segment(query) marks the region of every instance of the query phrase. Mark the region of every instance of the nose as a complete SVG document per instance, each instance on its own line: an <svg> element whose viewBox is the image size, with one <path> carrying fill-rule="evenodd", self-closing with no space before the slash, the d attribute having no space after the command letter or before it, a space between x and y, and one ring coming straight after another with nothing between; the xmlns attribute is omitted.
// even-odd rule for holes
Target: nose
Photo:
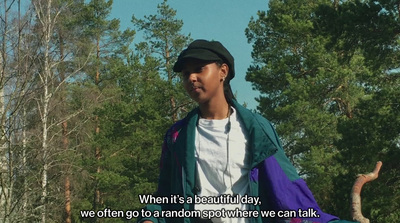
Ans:
<svg viewBox="0 0 400 223"><path fill-rule="evenodd" d="M191 82L192 83L197 81L197 74L195 72L191 72L188 76L188 82Z"/></svg>

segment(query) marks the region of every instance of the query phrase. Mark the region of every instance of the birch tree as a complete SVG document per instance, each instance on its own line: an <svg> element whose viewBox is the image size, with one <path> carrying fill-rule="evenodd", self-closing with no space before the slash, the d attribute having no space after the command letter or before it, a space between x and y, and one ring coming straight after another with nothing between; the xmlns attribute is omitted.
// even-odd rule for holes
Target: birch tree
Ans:
<svg viewBox="0 0 400 223"><path fill-rule="evenodd" d="M59 114L54 113L58 104L61 104L65 101L59 99L60 92L64 87L69 78L73 76L82 69L86 61L82 61L71 69L67 74L63 67L65 63L64 46L62 39L60 24L60 18L74 2L75 5L80 2L66 1L58 2L37 0L32 2L35 10L38 30L42 35L40 38L40 53L41 57L38 69L38 77L41 95L35 98L37 105L37 109L40 119L41 126L40 130L41 134L40 141L41 143L40 148L41 154L40 162L41 166L40 173L40 184L41 188L40 201L40 215L41 222L46 222L48 218L48 201L50 192L49 189L51 185L49 179L50 168L61 164L58 158L61 153L65 153L66 143L68 132L65 125L66 121L80 112L81 110L74 111L74 113L70 114L63 113ZM64 138L64 150L60 149L54 143L60 138L60 131ZM66 178L67 182L66 194L67 204L69 199L68 195L68 178ZM60 130L56 127L61 125L64 127ZM59 39L54 39L57 35L57 30ZM69 210L67 205L66 209L67 215ZM71 218L67 218L67 222Z"/></svg>
<svg viewBox="0 0 400 223"><path fill-rule="evenodd" d="M25 29L22 24L27 24L27 19L30 15L29 9L23 13L21 12L20 1L11 1L3 0L0 15L1 39L0 62L0 155L0 221L7 222L20 221L26 217L26 209L21 208L21 202L26 205L27 195L21 191L19 186L24 174L26 159L24 147L21 142L27 139L23 133L23 107L27 100L27 95L31 91L29 83L29 78L23 70L24 54L21 49L24 43L23 38ZM24 215L22 218L17 212L23 210Z"/></svg>
<svg viewBox="0 0 400 223"><path fill-rule="evenodd" d="M97 108L101 108L101 105L107 101L117 99L117 95L114 91L115 83L112 83L115 74L109 70L113 65L113 61L118 60L122 56L126 56L128 48L133 38L134 32L129 29L120 32L119 20L115 19L108 19L111 10L112 0L107 1L103 0L92 0L85 5L82 26L89 42L94 48L93 56L89 64L85 69L87 79L93 84L92 92L94 99L91 103ZM94 156L96 169L89 171L94 171L93 175L95 179L93 183L94 190L93 209L96 210L103 206L102 192L100 190L101 184L99 179L102 173L102 160L103 158L101 144L96 141L101 131L101 120L97 114L93 114L94 133L93 138Z"/></svg>
<svg viewBox="0 0 400 223"><path fill-rule="evenodd" d="M57 19L59 12L55 14L52 13L52 0L46 1L42 1L38 0L33 2L38 21L40 25L43 36L42 39L43 63L39 75L41 84L43 88L43 94L37 99L38 103L38 109L40 113L40 117L42 126L42 134L41 143L42 156L41 161L42 165L41 172L41 184L42 192L40 197L40 201L41 208L40 212L41 216L41 222L45 223L47 219L47 207L48 185L48 174L50 158L49 149L49 137L48 133L50 124L48 119L49 115L49 108L50 100L52 97L52 82L54 78L52 70L54 66L50 53L51 53L51 41L54 25Z"/></svg>

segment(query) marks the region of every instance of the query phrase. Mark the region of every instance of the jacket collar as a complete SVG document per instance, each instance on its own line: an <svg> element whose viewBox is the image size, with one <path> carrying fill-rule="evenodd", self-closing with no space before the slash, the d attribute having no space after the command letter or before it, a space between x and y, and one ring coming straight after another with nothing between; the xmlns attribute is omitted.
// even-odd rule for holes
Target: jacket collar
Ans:
<svg viewBox="0 0 400 223"><path fill-rule="evenodd" d="M253 168L265 159L273 155L277 150L279 145L274 142L275 137L274 131L271 127L269 122L264 118L260 115L254 113L240 105L237 101L233 101L233 105L237 111L244 124L249 137L248 141L250 148L252 152L252 157L251 168Z"/></svg>
<svg viewBox="0 0 400 223"><path fill-rule="evenodd" d="M248 133L249 139L248 143L252 152L251 167L252 168L262 161L275 153L280 146L275 134L275 132L269 122L263 117L252 112L240 105L237 101L233 100L233 107L235 108L243 122ZM199 108L196 108L189 113L186 118L187 124L181 133L185 134L186 141L185 144L187 149L186 150L185 163L193 167L194 169L194 165L191 165L187 162L195 163L194 157L195 145L195 136L196 128L198 123L199 115Z"/></svg>

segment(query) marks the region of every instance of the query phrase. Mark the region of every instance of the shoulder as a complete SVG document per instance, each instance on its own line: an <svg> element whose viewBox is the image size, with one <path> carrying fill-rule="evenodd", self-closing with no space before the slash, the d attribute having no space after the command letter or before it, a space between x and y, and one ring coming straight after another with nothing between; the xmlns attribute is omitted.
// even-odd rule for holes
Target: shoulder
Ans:
<svg viewBox="0 0 400 223"><path fill-rule="evenodd" d="M182 119L173 124L167 131L165 135L165 141L170 142L175 142L181 129L185 126L187 122L185 118L183 119Z"/></svg>
<svg viewBox="0 0 400 223"><path fill-rule="evenodd" d="M253 132L259 135L262 134L271 140L276 146L277 147L281 147L281 144L278 136L274 127L271 122L260 114L249 110L249 109L245 108L239 104L238 104L235 100L234 105L240 116L245 124L247 130L250 134Z"/></svg>
<svg viewBox="0 0 400 223"><path fill-rule="evenodd" d="M233 101L233 105L238 112L241 118L244 122L248 123L247 126L255 127L257 128L258 127L267 128L268 129L272 127L272 123L260 114L250 110L244 107L237 102L235 101Z"/></svg>
<svg viewBox="0 0 400 223"><path fill-rule="evenodd" d="M174 123L167 131L165 135L165 141L169 142L175 142L181 130L186 127L191 119L195 118L198 113L198 108L196 108L187 114L187 116L180 120Z"/></svg>

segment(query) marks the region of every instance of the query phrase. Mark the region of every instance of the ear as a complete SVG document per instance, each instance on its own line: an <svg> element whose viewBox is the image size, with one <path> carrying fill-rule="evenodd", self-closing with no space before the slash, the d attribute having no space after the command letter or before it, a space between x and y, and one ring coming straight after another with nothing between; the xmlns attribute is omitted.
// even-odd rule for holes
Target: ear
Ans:
<svg viewBox="0 0 400 223"><path fill-rule="evenodd" d="M229 73L229 66L225 63L223 63L220 67L220 73L219 71L220 76L220 80L222 81L226 80L224 79L227 78Z"/></svg>

